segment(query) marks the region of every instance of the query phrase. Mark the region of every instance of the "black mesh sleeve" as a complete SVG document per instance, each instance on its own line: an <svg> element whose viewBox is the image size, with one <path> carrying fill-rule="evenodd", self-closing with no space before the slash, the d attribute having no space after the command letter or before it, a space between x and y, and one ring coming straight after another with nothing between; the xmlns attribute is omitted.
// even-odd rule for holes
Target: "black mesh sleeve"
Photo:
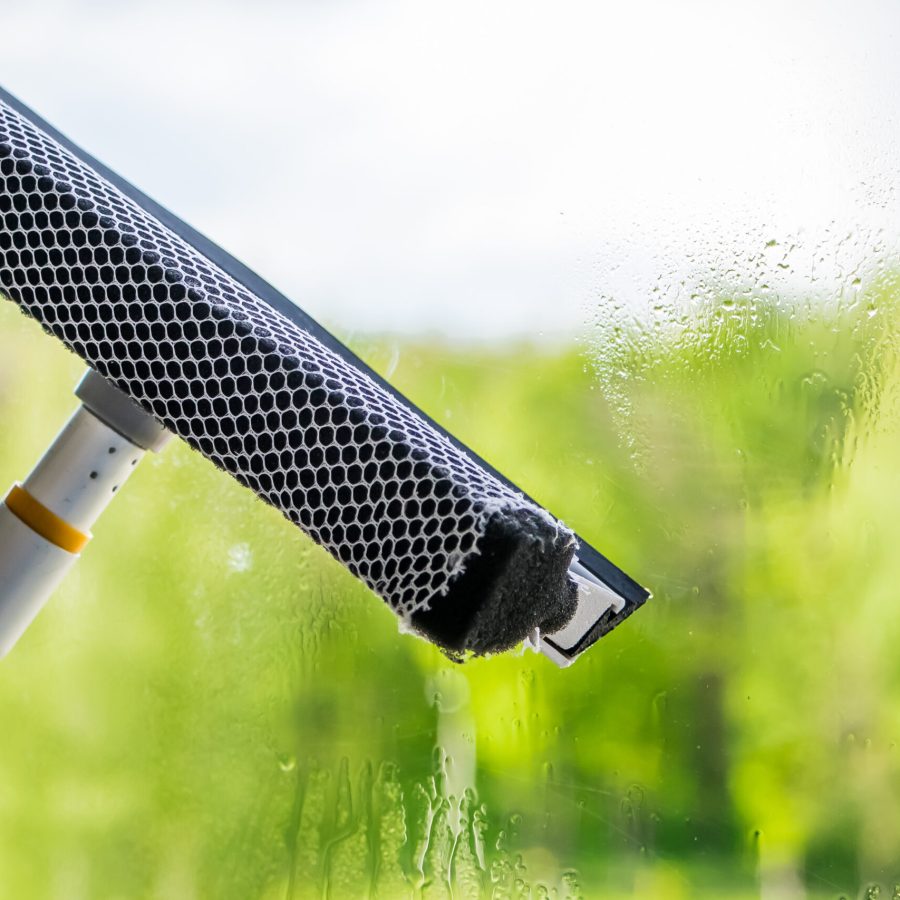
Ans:
<svg viewBox="0 0 900 900"><path fill-rule="evenodd" d="M564 624L575 608L575 588L566 571L578 544L572 532L473 456L389 388L319 326L230 258L222 265L223 253L83 154L4 94L0 98L0 290L94 368L186 442L305 530L425 636L452 651L492 652L515 644L536 626L549 631Z"/></svg>

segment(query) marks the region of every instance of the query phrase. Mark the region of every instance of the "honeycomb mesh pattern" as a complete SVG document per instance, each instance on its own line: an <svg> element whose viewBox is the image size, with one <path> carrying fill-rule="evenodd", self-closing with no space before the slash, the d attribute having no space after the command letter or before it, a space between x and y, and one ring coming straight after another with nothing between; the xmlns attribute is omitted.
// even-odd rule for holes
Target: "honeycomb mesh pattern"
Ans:
<svg viewBox="0 0 900 900"><path fill-rule="evenodd" d="M524 510L539 517L557 541L575 538L549 514L474 464L452 443L365 374L251 292L22 115L0 99L0 290L173 432L303 528L404 617L431 607L476 554L490 517Z"/></svg>

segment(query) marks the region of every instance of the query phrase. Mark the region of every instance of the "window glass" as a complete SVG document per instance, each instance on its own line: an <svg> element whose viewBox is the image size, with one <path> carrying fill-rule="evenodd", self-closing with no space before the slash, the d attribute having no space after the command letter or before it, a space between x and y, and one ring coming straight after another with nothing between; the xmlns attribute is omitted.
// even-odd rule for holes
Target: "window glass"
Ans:
<svg viewBox="0 0 900 900"><path fill-rule="evenodd" d="M820 4L514 3L128 3L92 1L5 10L0 82L75 140L285 290L423 408L654 592L653 600L565 672L524 651L458 665L400 629L391 611L299 531L181 443L144 463L98 525L85 556L0 670L0 863L5 893L18 897L451 897L468 897L835 898L900 896L900 606L897 602L900 387L897 351L900 16L887 0ZM0 482L22 479L72 408L79 362L6 303L0 305Z"/></svg>

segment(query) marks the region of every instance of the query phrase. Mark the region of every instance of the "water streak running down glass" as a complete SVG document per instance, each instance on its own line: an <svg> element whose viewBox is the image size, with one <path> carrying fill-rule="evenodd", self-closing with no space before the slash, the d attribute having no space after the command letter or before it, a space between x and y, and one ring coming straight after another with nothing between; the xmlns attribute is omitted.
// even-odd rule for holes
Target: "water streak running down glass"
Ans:
<svg viewBox="0 0 900 900"><path fill-rule="evenodd" d="M101 158L275 281L437 419L654 590L654 601L564 673L531 654L457 665L396 628L396 620L321 551L184 446L173 446L134 475L78 568L0 673L0 862L5 892L17 897L341 897L866 898L900 896L900 556L900 367L899 14L890 2L717 4L464 3L216 4L134 3L120 9L97 1L5 10L0 81ZM0 305L0 483L26 470L69 411L79 364L6 304Z"/></svg>

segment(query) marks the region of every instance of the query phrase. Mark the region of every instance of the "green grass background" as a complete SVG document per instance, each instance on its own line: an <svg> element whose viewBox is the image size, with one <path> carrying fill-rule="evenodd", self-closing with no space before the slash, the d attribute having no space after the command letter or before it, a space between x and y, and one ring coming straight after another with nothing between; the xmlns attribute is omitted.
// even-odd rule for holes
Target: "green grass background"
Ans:
<svg viewBox="0 0 900 900"><path fill-rule="evenodd" d="M566 672L529 653L454 665L426 643L400 632L393 613L300 532L180 442L144 463L102 520L75 571L0 670L0 895L15 898L587 897L708 898L889 896L900 877L900 460L894 281L840 308L780 308L725 297L694 312L689 326L662 333L631 326L574 348L450 346L433 341L357 340L354 346L408 395L655 592L653 601ZM82 365L5 302L0 307L0 483L23 477L74 405L70 392Z"/></svg>

